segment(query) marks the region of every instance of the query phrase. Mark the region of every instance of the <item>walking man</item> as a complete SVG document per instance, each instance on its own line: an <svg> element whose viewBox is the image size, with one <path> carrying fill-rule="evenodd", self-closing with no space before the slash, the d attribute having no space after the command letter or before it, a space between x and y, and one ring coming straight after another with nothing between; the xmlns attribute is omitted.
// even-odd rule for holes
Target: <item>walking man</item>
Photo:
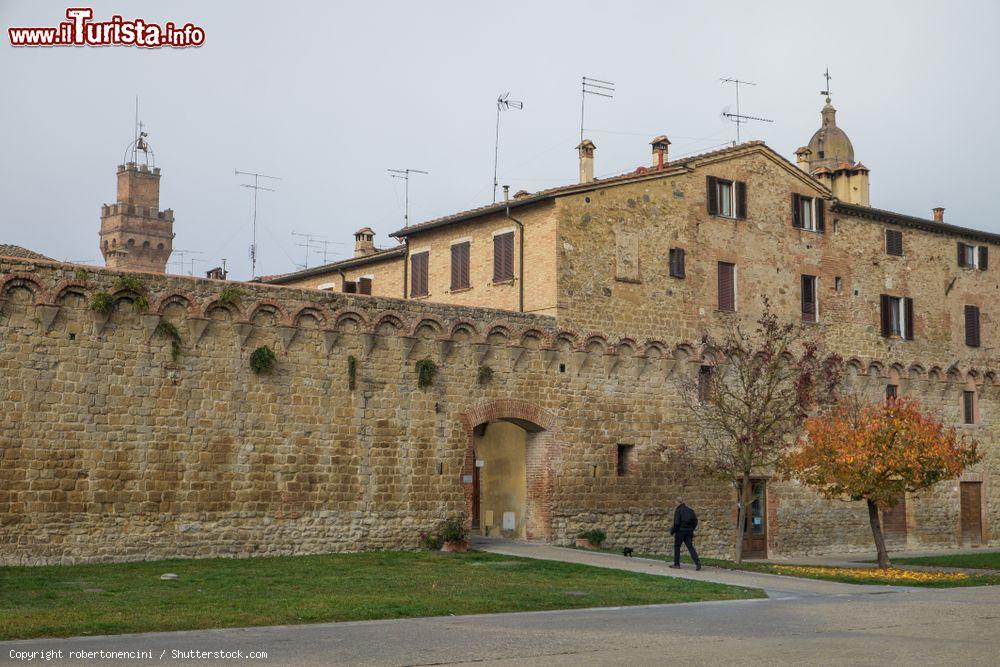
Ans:
<svg viewBox="0 0 1000 667"><path fill-rule="evenodd" d="M674 536L674 564L669 567L680 568L680 549L682 543L686 546L695 565L697 570L701 570L700 560L693 544L694 531L698 523L696 512L684 503L683 499L678 496L677 501L678 505L675 511L670 534Z"/></svg>

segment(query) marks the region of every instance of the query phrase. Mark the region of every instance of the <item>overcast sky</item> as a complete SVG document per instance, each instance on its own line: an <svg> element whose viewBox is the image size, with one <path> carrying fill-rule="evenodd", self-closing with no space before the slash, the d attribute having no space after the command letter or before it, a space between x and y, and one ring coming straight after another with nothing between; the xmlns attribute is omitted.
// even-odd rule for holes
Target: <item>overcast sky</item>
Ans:
<svg viewBox="0 0 1000 667"><path fill-rule="evenodd" d="M277 192L259 196L258 275L290 271L306 259L295 231L326 237L331 260L352 254L354 229L371 225L381 246L403 222L403 186L385 170L407 167L431 172L411 177L411 223L491 202L496 96L509 90L525 110L505 112L501 127L500 182L531 191L576 181L581 75L616 82L615 99L587 98L586 135L597 144L596 175L617 174L648 162L650 138L667 133L674 157L709 150L734 139L734 128L719 116L733 102L733 89L718 79L733 75L759 84L741 91L742 112L774 119L745 127L743 139L762 139L788 158L819 128L823 69L829 65L838 123L853 140L857 158L870 167L872 205L924 217L940 204L950 223L1000 232L996 201L1000 131L1000 89L995 80L1000 57L1000 2L606 2L400 2L396 3L154 2L92 2L96 19L117 14L157 22L196 23L206 30L205 46L190 49L88 48L11 48L6 27L55 25L64 17L66 3L0 0L0 83L0 243L17 243L55 258L101 263L98 238L100 205L115 200L115 169L132 137L135 94L162 172L161 207L175 210L175 248L197 251L196 274L227 258L234 278L249 278L250 194L233 169L278 175ZM310 267L323 258L313 251Z"/></svg>

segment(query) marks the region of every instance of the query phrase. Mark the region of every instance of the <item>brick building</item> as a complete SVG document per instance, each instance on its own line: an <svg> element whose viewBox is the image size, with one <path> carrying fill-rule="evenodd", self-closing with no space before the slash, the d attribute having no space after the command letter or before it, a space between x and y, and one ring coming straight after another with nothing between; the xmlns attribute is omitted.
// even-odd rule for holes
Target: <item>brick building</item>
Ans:
<svg viewBox="0 0 1000 667"><path fill-rule="evenodd" d="M695 478L672 463L668 453L690 437L675 418L684 407L675 380L716 362L699 344L703 334L734 318L754 320L766 294L784 318L802 319L822 332L828 348L848 360L848 389L877 401L888 394L912 394L979 441L986 457L961 478L906 497L883 518L891 545L917 548L998 543L990 527L999 521L998 476L996 315L1000 310L988 254L1000 236L945 223L940 209L928 220L869 207L867 177L828 102L821 129L793 164L759 141L672 161L666 136L653 138L650 165L610 179L593 178L597 147L587 140L578 145L581 181L411 226L392 235L400 244L379 250L369 227L357 231L355 258L226 290L220 281L137 273L144 294L118 280L125 272L26 258L0 258L0 402L8 419L0 420L0 563L32 563L184 556L296 553L417 546L420 533L446 517L463 515L481 532L567 542L582 528L602 527L612 544L664 551L674 496L682 492L700 511L699 541L707 555L727 553L733 517L733 491L717 480ZM752 510L754 555L786 555L872 548L865 508L859 503L825 501L809 490L759 471ZM247 367L251 352L265 344L278 354L275 372L257 376ZM125 306L103 315L87 305L98 292ZM430 387L419 385L416 363L430 361L437 372ZM159 323L172 322L182 339L175 357Z"/></svg>

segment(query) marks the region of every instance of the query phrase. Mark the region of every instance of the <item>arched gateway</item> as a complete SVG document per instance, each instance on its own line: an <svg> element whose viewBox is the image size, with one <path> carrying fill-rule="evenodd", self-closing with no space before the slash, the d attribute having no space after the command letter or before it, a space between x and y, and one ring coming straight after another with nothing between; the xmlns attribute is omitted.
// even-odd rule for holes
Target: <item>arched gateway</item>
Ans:
<svg viewBox="0 0 1000 667"><path fill-rule="evenodd" d="M513 399L497 399L476 404L460 416L467 441L467 449L462 472L462 478L470 527L477 533L529 539L547 539L550 535L556 445L552 442L556 421L553 415L533 404Z"/></svg>

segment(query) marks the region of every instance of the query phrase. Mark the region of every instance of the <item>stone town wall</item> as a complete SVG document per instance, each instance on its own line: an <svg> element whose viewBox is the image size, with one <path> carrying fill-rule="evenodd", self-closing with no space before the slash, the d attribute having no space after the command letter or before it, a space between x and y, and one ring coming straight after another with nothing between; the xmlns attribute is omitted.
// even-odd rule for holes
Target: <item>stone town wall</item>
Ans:
<svg viewBox="0 0 1000 667"><path fill-rule="evenodd" d="M229 282L99 270L50 262L0 259L0 564L17 564L305 553L418 546L419 534L447 517L469 512L473 428L489 420L507 418L537 426L528 443L529 534L569 542L581 528L605 527L611 544L665 551L673 497L682 492L701 514L700 548L717 556L728 550L732 493L719 482L696 479L669 464L669 451L688 437L676 424L682 409L674 378L697 368L699 353L689 344L560 330L552 317L257 285L237 285L243 294L229 304L220 300ZM867 545L867 528L857 505L831 503L781 482L772 485L772 554ZM950 485L912 503L917 524L946 527L914 535L915 544L943 542L957 527L958 508ZM950 396L968 368L903 380L917 392ZM859 389L881 392L887 364L860 358L854 382ZM259 376L249 371L248 355L262 344L278 353L275 372ZM616 447L620 443L635 445L635 461L627 476L616 475ZM175 324L182 337L182 354L173 361L168 340L156 330L163 320ZM418 388L414 363L431 358L439 370L432 387ZM112 294L119 304L109 317L99 316L87 304L98 291ZM980 372L982 413L992 415L997 392ZM973 472L989 483L998 473L992 438L989 458ZM148 304L115 283L124 274L140 279ZM493 368L493 380L482 386L477 379L480 364ZM356 359L356 385L350 387L349 357ZM990 516L1000 521L1000 508L991 497Z"/></svg>

